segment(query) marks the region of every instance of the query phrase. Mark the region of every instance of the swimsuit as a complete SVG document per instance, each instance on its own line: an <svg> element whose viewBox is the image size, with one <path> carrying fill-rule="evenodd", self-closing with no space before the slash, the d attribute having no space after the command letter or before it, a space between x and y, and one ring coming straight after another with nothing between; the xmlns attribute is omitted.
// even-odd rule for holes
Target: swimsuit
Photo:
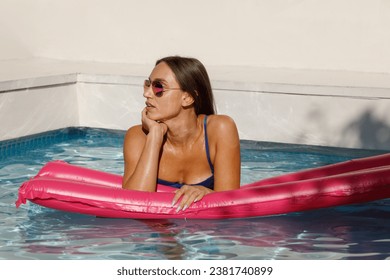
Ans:
<svg viewBox="0 0 390 280"><path fill-rule="evenodd" d="M207 116L205 116L204 119L204 128L205 146L207 159L209 164L212 175L208 178L203 181L196 184L188 184L177 182L172 182L160 179L158 179L157 183L162 185L169 186L176 188L180 188L184 185L199 185L212 189L214 188L214 167L211 161L209 148L207 132Z"/></svg>

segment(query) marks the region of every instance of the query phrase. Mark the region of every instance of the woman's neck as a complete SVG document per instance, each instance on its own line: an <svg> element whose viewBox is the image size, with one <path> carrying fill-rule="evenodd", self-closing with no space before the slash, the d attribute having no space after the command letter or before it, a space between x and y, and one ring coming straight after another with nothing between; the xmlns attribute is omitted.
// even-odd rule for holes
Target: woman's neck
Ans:
<svg viewBox="0 0 390 280"><path fill-rule="evenodd" d="M190 145L196 141L202 133L202 128L201 124L200 117L195 115L195 113L193 114L185 115L179 118L175 119L173 123L168 123L167 140L168 143L174 146Z"/></svg>

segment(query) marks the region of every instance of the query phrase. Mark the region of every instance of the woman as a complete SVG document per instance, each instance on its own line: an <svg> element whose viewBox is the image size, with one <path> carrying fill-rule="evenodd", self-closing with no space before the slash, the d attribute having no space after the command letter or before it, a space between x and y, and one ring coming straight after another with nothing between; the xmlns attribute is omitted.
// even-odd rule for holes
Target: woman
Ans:
<svg viewBox="0 0 390 280"><path fill-rule="evenodd" d="M197 59L174 56L158 60L149 78L144 83L144 94L146 107L142 110L142 125L133 126L127 131L124 142L124 165L123 188L128 189L152 192L156 191L157 183L178 188L172 202L172 206L177 205L177 211L184 210L192 204L202 199L205 195L214 191L222 191L238 189L240 185L240 146L238 133L235 123L229 116L215 115L214 102L211 86L207 72L203 65Z"/></svg>

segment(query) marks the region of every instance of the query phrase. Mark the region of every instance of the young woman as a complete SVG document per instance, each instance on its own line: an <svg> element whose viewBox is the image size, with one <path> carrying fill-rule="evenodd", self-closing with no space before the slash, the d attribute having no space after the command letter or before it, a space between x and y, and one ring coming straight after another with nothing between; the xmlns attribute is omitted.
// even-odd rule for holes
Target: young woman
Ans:
<svg viewBox="0 0 390 280"><path fill-rule="evenodd" d="M192 204L200 200L206 195L214 191L222 191L238 189L240 185L240 144L236 125L230 117L222 115L215 115L214 99L209 78L205 67L197 59L174 56L158 60L150 76L144 83L144 94L146 107L142 110L142 125L133 126L127 131L124 142L124 165L123 188L128 189L152 192L156 191L157 183L178 188L172 202L173 207L177 207L177 211L184 210Z"/></svg>

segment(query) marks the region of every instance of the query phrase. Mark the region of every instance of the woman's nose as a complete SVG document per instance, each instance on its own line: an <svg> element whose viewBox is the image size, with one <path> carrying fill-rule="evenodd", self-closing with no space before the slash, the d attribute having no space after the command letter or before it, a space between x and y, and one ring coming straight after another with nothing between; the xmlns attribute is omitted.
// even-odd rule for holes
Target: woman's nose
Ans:
<svg viewBox="0 0 390 280"><path fill-rule="evenodd" d="M150 87L144 87L143 96L146 98L151 98L153 95L152 88Z"/></svg>

